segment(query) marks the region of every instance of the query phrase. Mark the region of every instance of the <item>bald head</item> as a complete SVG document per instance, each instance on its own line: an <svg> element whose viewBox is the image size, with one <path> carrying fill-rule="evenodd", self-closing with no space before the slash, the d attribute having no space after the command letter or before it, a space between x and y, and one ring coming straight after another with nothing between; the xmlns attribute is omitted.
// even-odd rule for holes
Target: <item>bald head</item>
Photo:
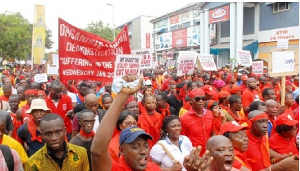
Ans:
<svg viewBox="0 0 300 171"><path fill-rule="evenodd" d="M226 137L222 135L214 135L216 136L211 136L213 137L209 138L206 144L206 149L210 151L211 151L221 144L225 143L229 143L231 144L230 138L229 140L227 137Z"/></svg>
<svg viewBox="0 0 300 171"><path fill-rule="evenodd" d="M252 111L248 114L248 118L249 120L255 117L256 116L261 114L265 112L258 110L254 110Z"/></svg>
<svg viewBox="0 0 300 171"><path fill-rule="evenodd" d="M85 98L85 103L91 103L98 102L98 98L97 97L94 93L89 93L91 94L87 94Z"/></svg>
<svg viewBox="0 0 300 171"><path fill-rule="evenodd" d="M265 103L268 107L268 105L273 105L275 106L279 103L275 101L276 100L270 99L265 102Z"/></svg>
<svg viewBox="0 0 300 171"><path fill-rule="evenodd" d="M248 78L246 82L248 84L255 81L257 80L254 78Z"/></svg>

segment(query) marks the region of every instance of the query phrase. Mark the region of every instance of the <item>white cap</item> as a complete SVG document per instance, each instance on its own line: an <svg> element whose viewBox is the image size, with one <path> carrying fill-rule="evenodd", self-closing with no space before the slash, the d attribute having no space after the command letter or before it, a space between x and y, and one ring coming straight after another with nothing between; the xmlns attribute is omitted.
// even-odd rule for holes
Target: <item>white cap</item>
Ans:
<svg viewBox="0 0 300 171"><path fill-rule="evenodd" d="M147 86L151 85L152 87L152 84L151 80L146 80L144 83L144 85L149 85Z"/></svg>

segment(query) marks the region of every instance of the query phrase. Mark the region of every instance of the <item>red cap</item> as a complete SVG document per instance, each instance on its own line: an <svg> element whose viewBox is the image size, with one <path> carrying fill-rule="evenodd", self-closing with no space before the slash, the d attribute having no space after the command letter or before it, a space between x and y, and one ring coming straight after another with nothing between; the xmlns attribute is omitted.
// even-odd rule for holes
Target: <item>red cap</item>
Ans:
<svg viewBox="0 0 300 171"><path fill-rule="evenodd" d="M291 126L295 125L299 123L299 121L295 120L290 114L284 113L280 115L276 118L275 123L276 126L280 125L284 125Z"/></svg>
<svg viewBox="0 0 300 171"><path fill-rule="evenodd" d="M292 86L292 83L290 81L286 80L285 85L288 85Z"/></svg>
<svg viewBox="0 0 300 171"><path fill-rule="evenodd" d="M189 95L191 99L197 96L205 96L205 92L200 88L195 88L197 89L193 89L193 90L189 92Z"/></svg>
<svg viewBox="0 0 300 171"><path fill-rule="evenodd" d="M224 71L220 71L219 73L219 77L220 76L224 74Z"/></svg>
<svg viewBox="0 0 300 171"><path fill-rule="evenodd" d="M20 75L18 79L21 80L23 80L27 78L23 75Z"/></svg>
<svg viewBox="0 0 300 171"><path fill-rule="evenodd" d="M248 76L245 74L243 74L241 78L244 82L245 81L248 79Z"/></svg>
<svg viewBox="0 0 300 171"><path fill-rule="evenodd" d="M239 86L235 84L234 84L230 90L231 95L232 94L235 94L239 91L241 91Z"/></svg>
<svg viewBox="0 0 300 171"><path fill-rule="evenodd" d="M129 96L129 97L125 103L124 106L125 106L129 103L133 101L137 101L136 100L133 96Z"/></svg>
<svg viewBox="0 0 300 171"><path fill-rule="evenodd" d="M222 135L227 132L237 132L241 130L245 130L250 128L246 126L242 126L240 125L235 121L229 121L231 122L227 122L222 125L220 129L220 135Z"/></svg>
<svg viewBox="0 0 300 171"><path fill-rule="evenodd" d="M8 75L8 72L9 71L5 70L2 72L4 75Z"/></svg>
<svg viewBox="0 0 300 171"><path fill-rule="evenodd" d="M214 95L215 93L210 85L206 85L202 87L202 89L205 93L210 95Z"/></svg>
<svg viewBox="0 0 300 171"><path fill-rule="evenodd" d="M218 96L220 98L225 98L230 96L230 94L226 91L221 91Z"/></svg>

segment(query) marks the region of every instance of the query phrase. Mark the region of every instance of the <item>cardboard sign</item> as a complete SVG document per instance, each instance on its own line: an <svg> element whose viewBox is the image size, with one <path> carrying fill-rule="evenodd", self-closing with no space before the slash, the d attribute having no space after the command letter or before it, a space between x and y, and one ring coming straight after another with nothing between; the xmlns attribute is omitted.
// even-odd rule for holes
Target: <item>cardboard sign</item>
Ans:
<svg viewBox="0 0 300 171"><path fill-rule="evenodd" d="M293 72L295 69L295 55L294 51L284 51L280 52L272 52L272 72L275 73Z"/></svg>
<svg viewBox="0 0 300 171"><path fill-rule="evenodd" d="M132 50L132 54L135 55L140 55L142 56L141 65L141 69L145 69L154 68L152 67L153 63L152 50L150 49L142 49L138 50Z"/></svg>
<svg viewBox="0 0 300 171"><path fill-rule="evenodd" d="M289 40L287 39L278 39L277 42L277 49L288 49Z"/></svg>
<svg viewBox="0 0 300 171"><path fill-rule="evenodd" d="M42 73L44 74L36 74L34 77L34 82L43 83L43 82L47 82L48 81L47 77L48 77L46 73Z"/></svg>
<svg viewBox="0 0 300 171"><path fill-rule="evenodd" d="M197 52L193 51L179 51L179 54L178 59L183 58L195 58L195 60L197 56ZM179 63L179 61L176 62Z"/></svg>
<svg viewBox="0 0 300 171"><path fill-rule="evenodd" d="M181 58L179 59L178 60L177 75L178 76L182 76L188 74L193 74L194 67L196 58Z"/></svg>
<svg viewBox="0 0 300 171"><path fill-rule="evenodd" d="M46 72L48 76L58 76L59 74L59 68L57 64L57 66L53 65L51 65L47 64L46 67Z"/></svg>
<svg viewBox="0 0 300 171"><path fill-rule="evenodd" d="M259 74L263 74L263 70L264 64L263 66L263 61L255 61L253 62L252 63L252 73Z"/></svg>
<svg viewBox="0 0 300 171"><path fill-rule="evenodd" d="M198 69L208 71L217 71L217 68L214 60L212 56L213 55L207 54L199 54L197 60L197 65Z"/></svg>
<svg viewBox="0 0 300 171"><path fill-rule="evenodd" d="M59 19L59 74L60 80L72 80L76 79L89 80L97 80L103 82L112 82L113 78L114 70L114 66L116 59L116 55L121 54L131 54L131 51L128 33L127 26L124 27L116 37L116 39L112 42L106 40L102 38L97 35L84 31L83 30L73 26L60 18Z"/></svg>
<svg viewBox="0 0 300 171"><path fill-rule="evenodd" d="M175 66L175 62L177 61L174 60L168 60L167 62L167 66L170 67L171 66Z"/></svg>
<svg viewBox="0 0 300 171"><path fill-rule="evenodd" d="M252 59L250 51L240 50L239 51L238 49L237 54L238 63L243 66L250 67L252 64Z"/></svg>
<svg viewBox="0 0 300 171"><path fill-rule="evenodd" d="M114 73L114 80L120 78L129 74L139 75L141 69L141 65L142 57L141 55L117 55L116 58Z"/></svg>

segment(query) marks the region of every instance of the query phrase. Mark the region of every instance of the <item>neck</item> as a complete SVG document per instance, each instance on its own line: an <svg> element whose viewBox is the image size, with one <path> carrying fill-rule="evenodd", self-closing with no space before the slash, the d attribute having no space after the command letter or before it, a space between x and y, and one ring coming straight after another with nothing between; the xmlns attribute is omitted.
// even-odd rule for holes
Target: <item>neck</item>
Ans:
<svg viewBox="0 0 300 171"><path fill-rule="evenodd" d="M253 135L258 138L261 138L263 136L258 134L256 134L251 128L250 131L252 134Z"/></svg>
<svg viewBox="0 0 300 171"><path fill-rule="evenodd" d="M154 115L154 111L152 109L151 111L146 109L148 115Z"/></svg>
<svg viewBox="0 0 300 171"><path fill-rule="evenodd" d="M285 105L286 110L288 108L290 108L290 105L286 104Z"/></svg>
<svg viewBox="0 0 300 171"><path fill-rule="evenodd" d="M168 139L174 144L179 146L179 138L172 137L169 135L168 134Z"/></svg>
<svg viewBox="0 0 300 171"><path fill-rule="evenodd" d="M10 109L12 113L16 113L18 111L19 107L15 107L17 108L12 108Z"/></svg>
<svg viewBox="0 0 300 171"><path fill-rule="evenodd" d="M163 104L161 107L162 109L166 109L167 108L167 104Z"/></svg>
<svg viewBox="0 0 300 171"><path fill-rule="evenodd" d="M195 111L197 115L202 115L203 113L203 108L196 110L196 108L195 110L193 106L193 110Z"/></svg>
<svg viewBox="0 0 300 171"><path fill-rule="evenodd" d="M237 112L234 108L230 108L230 111L236 116L237 116Z"/></svg>

